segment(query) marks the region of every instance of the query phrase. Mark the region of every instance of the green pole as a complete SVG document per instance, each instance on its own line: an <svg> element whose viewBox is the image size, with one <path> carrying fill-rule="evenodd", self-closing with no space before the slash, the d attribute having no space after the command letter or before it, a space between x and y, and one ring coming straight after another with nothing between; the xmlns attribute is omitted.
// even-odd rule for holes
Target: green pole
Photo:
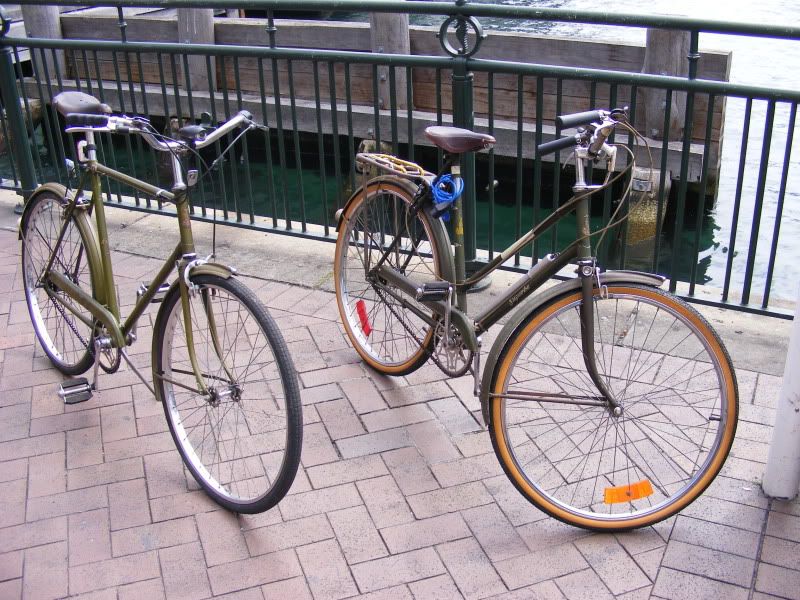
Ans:
<svg viewBox="0 0 800 600"><path fill-rule="evenodd" d="M10 145L18 164L21 189L17 192L23 197L23 201L27 201L37 185L30 144L28 142L27 130L20 103L20 97L13 65L12 50L5 42L6 36L10 28L11 22L7 16L3 7L0 7L0 87L4 101L4 105L10 133Z"/></svg>

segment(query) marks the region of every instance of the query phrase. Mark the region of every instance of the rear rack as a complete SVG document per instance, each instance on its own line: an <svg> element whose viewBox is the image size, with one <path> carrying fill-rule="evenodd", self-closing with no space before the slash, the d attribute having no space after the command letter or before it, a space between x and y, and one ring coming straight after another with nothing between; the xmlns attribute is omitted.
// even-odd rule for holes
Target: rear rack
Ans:
<svg viewBox="0 0 800 600"><path fill-rule="evenodd" d="M356 162L373 166L383 171L406 178L415 180L424 179L430 181L436 176L415 163L403 160L392 155L376 153L358 153L356 156Z"/></svg>

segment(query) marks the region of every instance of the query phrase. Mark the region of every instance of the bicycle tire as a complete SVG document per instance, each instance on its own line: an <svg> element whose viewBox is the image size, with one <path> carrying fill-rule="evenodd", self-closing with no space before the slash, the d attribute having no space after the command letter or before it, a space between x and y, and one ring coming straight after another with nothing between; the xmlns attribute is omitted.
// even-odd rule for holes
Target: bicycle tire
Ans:
<svg viewBox="0 0 800 600"><path fill-rule="evenodd" d="M86 233L73 215L67 224L60 245L55 248L62 225L65 206L64 196L50 190L41 190L30 199L21 225L22 243L22 267L24 291L29 313L36 336L42 348L54 366L65 375L73 376L86 372L93 363L92 341L94 334L93 318L90 312L73 301L63 292L51 287L48 291L40 280L53 252L57 252L52 269L58 269L74 283L92 295L95 266L88 257Z"/></svg>
<svg viewBox="0 0 800 600"><path fill-rule="evenodd" d="M595 351L599 373L620 403L622 414L615 417L610 407L570 404L563 401L598 394L586 371L581 347L580 290L562 294L526 318L510 336L501 353L491 383L489 430L495 451L510 481L528 500L548 514L574 526L597 531L622 531L651 525L676 514L697 498L718 474L730 450L735 434L738 411L737 384L731 361L719 337L703 317L681 299L658 289L630 284L609 284L606 293L594 292ZM522 395L526 392L550 396L549 400Z"/></svg>
<svg viewBox="0 0 800 600"><path fill-rule="evenodd" d="M365 272L378 257L380 248L387 248L394 238L392 233L406 221L411 235L403 238L400 250L388 256L387 263L405 275L415 275L426 281L445 279L452 281L452 268L448 262L450 245L442 223L423 210L412 216L407 209L412 205L415 188L406 181L391 177L384 177L370 182L351 197L342 215L336 243L334 270L336 298L343 325L350 342L367 365L381 373L398 376L411 373L425 363L435 342L435 329L417 315L405 308L385 290L389 287L384 283L377 285L367 280ZM403 299L433 316L431 310L405 295Z"/></svg>
<svg viewBox="0 0 800 600"><path fill-rule="evenodd" d="M225 278L215 275L199 275L191 279L196 288L189 299L194 343L198 365L210 395L200 394L187 348L180 288L176 283L169 290L157 315L153 340L153 380L157 399L162 402L173 439L189 472L212 499L225 508L240 513L260 513L276 505L290 489L298 468L302 444L302 412L297 375L287 347L274 321L252 291L235 278Z"/></svg>

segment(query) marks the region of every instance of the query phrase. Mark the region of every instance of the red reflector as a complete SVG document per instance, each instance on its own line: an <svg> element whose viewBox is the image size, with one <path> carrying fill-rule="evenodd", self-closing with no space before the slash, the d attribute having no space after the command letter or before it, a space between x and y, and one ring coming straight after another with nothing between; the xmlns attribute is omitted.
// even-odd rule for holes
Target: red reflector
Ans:
<svg viewBox="0 0 800 600"><path fill-rule="evenodd" d="M356 308L357 312L360 322L362 330L365 336L369 336L372 330L367 313L366 305L363 299L356 302Z"/></svg>

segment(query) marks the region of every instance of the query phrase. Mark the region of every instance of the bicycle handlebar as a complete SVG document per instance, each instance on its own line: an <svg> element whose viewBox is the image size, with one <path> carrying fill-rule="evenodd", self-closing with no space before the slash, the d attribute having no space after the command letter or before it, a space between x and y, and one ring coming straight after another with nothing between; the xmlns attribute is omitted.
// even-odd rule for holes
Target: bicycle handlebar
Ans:
<svg viewBox="0 0 800 600"><path fill-rule="evenodd" d="M578 144L580 140L578 134L560 138L537 146L537 155L542 156L563 149L572 147Z"/></svg>
<svg viewBox="0 0 800 600"><path fill-rule="evenodd" d="M171 151L180 149L186 146L185 142L172 140L166 141L159 138L146 119L124 116L71 113L66 116L66 132L85 132L90 131L120 133L136 133L142 136L149 145L160 151ZM244 125L250 128L256 126L250 112L243 110L193 144L197 149L201 149L212 144L228 133Z"/></svg>
<svg viewBox="0 0 800 600"><path fill-rule="evenodd" d="M566 115L556 116L556 124L561 128L567 129L588 124L595 121L600 121L609 115L609 112L604 110L594 110Z"/></svg>

